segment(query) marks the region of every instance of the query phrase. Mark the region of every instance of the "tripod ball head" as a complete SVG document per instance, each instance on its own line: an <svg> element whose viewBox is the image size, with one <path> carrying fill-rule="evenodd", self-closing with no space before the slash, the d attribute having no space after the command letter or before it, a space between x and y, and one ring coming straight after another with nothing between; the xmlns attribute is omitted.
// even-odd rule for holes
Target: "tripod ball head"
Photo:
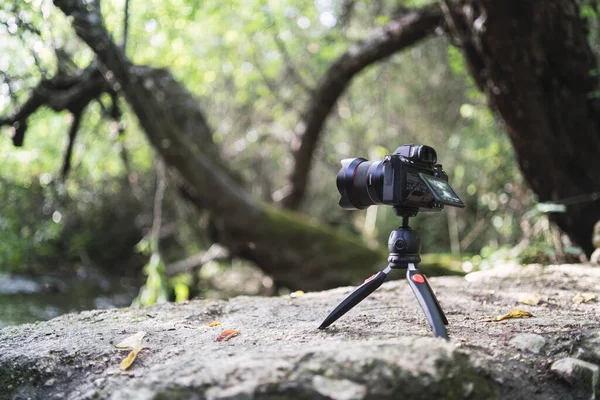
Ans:
<svg viewBox="0 0 600 400"><path fill-rule="evenodd" d="M388 261L393 268L406 268L409 263L413 263L418 264L421 260L419 255L421 246L420 242L420 238L417 232L408 227L405 227L392 231L388 240L388 248L389 254Z"/></svg>

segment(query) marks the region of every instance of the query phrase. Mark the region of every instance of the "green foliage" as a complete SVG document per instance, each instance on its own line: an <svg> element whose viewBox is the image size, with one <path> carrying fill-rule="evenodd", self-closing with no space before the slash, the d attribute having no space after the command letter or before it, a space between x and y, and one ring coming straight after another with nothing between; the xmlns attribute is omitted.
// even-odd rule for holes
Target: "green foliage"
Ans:
<svg viewBox="0 0 600 400"><path fill-rule="evenodd" d="M175 282L174 287L175 301L179 303L182 302L187 301L190 297L190 283L182 282Z"/></svg>
<svg viewBox="0 0 600 400"><path fill-rule="evenodd" d="M253 0L243 1L150 0L145 2L131 1L127 53L134 63L168 67L199 98L225 159L242 175L252 196L270 201L279 199L284 191L298 124L312 92L333 61L357 40L365 39L373 28L388 23L399 5L398 1L356 1L351 17L343 21L342 2L302 0L298 1ZM449 226L456 226L459 251L477 254L471 261L476 265L511 248L524 236L521 221L536 201L519 172L510 141L494 119L482 95L475 89L460 51L441 39L426 41L364 71L354 79L329 118L314 159L308 196L302 211L320 221L331 223L352 234L361 234L374 245L384 249L389 232L400 224L389 208L350 213L339 208L335 179L342 158L361 156L378 160L406 142L433 145L451 183L468 207L455 213L421 214L410 222L421 234L424 252L447 252L454 244L449 238ZM72 173L65 183L57 182L72 116L40 109L31 121L23 149L14 148L9 139L11 129L2 130L0 152L3 156L0 174L0 239L1 269L17 270L56 256L77 260L84 249L94 259L111 264L110 256L130 258L131 248L148 229L151 219L153 154L133 114L123 102L125 134L119 135L116 124L103 119L100 104L94 103L86 110L74 151ZM0 11L0 115L6 115L25 100L42 75L53 76L61 65L53 48L62 48L80 69L94 58L90 50L77 39L65 17L47 0L1 3ZM165 282L164 264L199 251L211 242L205 233L207 218L172 198L166 200L166 220L177 227L172 244L163 241L162 257L156 258L157 249L148 253L146 303L166 298L172 289L179 300L185 298L186 280ZM101 3L107 27L119 43L123 39L123 0L106 0ZM582 15L594 24L597 19L597 9L583 4ZM402 1L401 7L421 7L435 2L423 0ZM272 214L266 223L290 222L289 214ZM318 236L320 232L297 232L300 237ZM21 20L37 29L24 29ZM62 216L58 223L52 218L56 212Z"/></svg>
<svg viewBox="0 0 600 400"><path fill-rule="evenodd" d="M564 245L558 228L552 225L549 219L549 214L566 212L566 206L561 204L547 203L537 203L522 215L520 222L522 233L519 241L516 245L504 244L498 248L494 248L488 245L481 248L480 254L473 256L469 260L474 267L480 269L487 269L508 262L516 262L526 264L534 263L549 264L553 263L557 264L580 261L581 249L570 245Z"/></svg>
<svg viewBox="0 0 600 400"><path fill-rule="evenodd" d="M134 301L134 305L141 306L146 306L154 304L159 304L167 302L169 298L169 285L165 276L165 265L158 252L153 252L149 261L144 268L144 273L148 276L145 284L140 290L139 294Z"/></svg>
<svg viewBox="0 0 600 400"><path fill-rule="evenodd" d="M566 205L562 204L557 204L549 202L543 203L538 203L529 211L524 215L525 218L529 218L548 214L553 213L562 213L566 212Z"/></svg>
<svg viewBox="0 0 600 400"><path fill-rule="evenodd" d="M2 209L0 218L0 272L45 272L68 268L74 262L88 262L88 258L106 269L117 270L129 261L132 255L132 247L140 238L140 227L136 226L135 221L140 211L140 206L136 198L128 190L121 190L118 182L110 181L101 187L90 187L87 183L79 181L73 198L68 193L68 187L59 182L53 182L50 174L46 173L37 178L33 177L21 185L0 177L0 202Z"/></svg>
<svg viewBox="0 0 600 400"><path fill-rule="evenodd" d="M146 276L146 283L141 287L137 297L133 300L133 305L138 306L147 306L164 303L171 299L173 295L176 302L182 302L190 299L190 286L194 283L189 274L179 274L169 279L166 274L166 266L160 251L158 251L156 238L152 238L150 233L150 236L145 237L136 245L136 249L139 253L151 256L142 270Z"/></svg>
<svg viewBox="0 0 600 400"><path fill-rule="evenodd" d="M580 6L580 16L585 19L595 20L598 19L598 6L595 2L591 2L587 3L586 2L582 2Z"/></svg>
<svg viewBox="0 0 600 400"><path fill-rule="evenodd" d="M127 136L118 136L116 126L101 118L101 105L96 102L87 107L74 149L71 174L65 182L60 179L59 174L68 140L68 130L73 118L70 114L41 109L30 119L23 148L14 148L11 142L12 129L3 128L0 143L2 166L0 173L0 271L54 270L56 266L65 267L86 252L96 261L104 265L123 265L131 253L131 245L140 239L134 221L137 205L123 177L127 173L122 155L126 152L136 173L128 178L138 179L152 164L150 151L130 114L125 114L123 123L127 130ZM51 1L4 2L0 4L0 90L0 116L6 116L27 99L30 90L43 77L52 77L60 66L70 70L87 66L92 58L92 52L78 40L65 17L53 7ZM75 65L67 64L57 58L54 47L71 56ZM122 227L117 223L116 219L122 219ZM130 245L128 251L122 248Z"/></svg>
<svg viewBox="0 0 600 400"><path fill-rule="evenodd" d="M0 270L8 272L16 272L28 269L37 269L42 259L54 259L59 255L53 245L55 241L62 232L61 213L54 208L53 194L45 186L34 180L23 186L18 185L0 178L0 202L3 206L0 215L0 260Z"/></svg>

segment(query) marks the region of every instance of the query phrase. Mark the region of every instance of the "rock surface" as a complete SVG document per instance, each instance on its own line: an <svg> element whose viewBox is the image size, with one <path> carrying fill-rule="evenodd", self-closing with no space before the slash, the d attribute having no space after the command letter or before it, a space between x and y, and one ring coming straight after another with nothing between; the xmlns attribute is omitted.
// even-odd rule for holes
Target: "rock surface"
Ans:
<svg viewBox="0 0 600 400"><path fill-rule="evenodd" d="M554 362L551 367L552 371L559 376L574 385L583 389L587 389L590 394L590 398L594 399L598 386L600 375L600 366L584 361L575 358L567 357Z"/></svg>
<svg viewBox="0 0 600 400"><path fill-rule="evenodd" d="M569 357L584 360L593 367L598 362L597 343L600 333L600 303L593 301L577 304L571 301L578 291L600 293L600 268L573 265L544 267L506 267L461 277L443 277L430 279L449 320L450 342L433 338L416 300L404 280L388 282L353 310L323 332L315 329L323 319L353 288L342 288L295 297L287 296L274 298L238 297L228 301L193 301L183 304L170 304L140 309L99 310L61 316L50 321L4 328L0 332L0 399L337 399L341 400L382 399L589 399L593 394L588 381L571 380L550 367L557 361ZM138 331L147 331L143 349L129 370L121 372L118 365L128 352L114 348L113 344ZM546 342L539 355L510 345L511 338L524 334L540 335ZM531 312L532 318L485 322L480 320L507 313L516 308ZM525 293L542 298L538 306L519 304L518 300ZM240 335L222 343L215 340L226 329L236 329ZM214 320L222 323L216 327L204 326Z"/></svg>
<svg viewBox="0 0 600 400"><path fill-rule="evenodd" d="M510 340L510 344L521 350L529 351L534 353L539 354L543 348L546 342L543 336L537 334L525 333L516 336Z"/></svg>

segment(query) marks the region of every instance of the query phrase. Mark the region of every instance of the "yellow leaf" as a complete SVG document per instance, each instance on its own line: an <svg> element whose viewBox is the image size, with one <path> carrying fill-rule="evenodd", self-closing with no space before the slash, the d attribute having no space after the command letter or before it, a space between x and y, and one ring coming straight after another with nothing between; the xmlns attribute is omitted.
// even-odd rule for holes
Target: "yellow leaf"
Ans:
<svg viewBox="0 0 600 400"><path fill-rule="evenodd" d="M221 325L221 323L217 321L214 322L205 324L205 326L210 327L215 327Z"/></svg>
<svg viewBox="0 0 600 400"><path fill-rule="evenodd" d="M305 292L301 290L297 290L297 291L290 293L290 297L292 298L296 298L301 296L305 294Z"/></svg>
<svg viewBox="0 0 600 400"><path fill-rule="evenodd" d="M128 337L123 340L114 346L120 348L127 348L132 350L125 359L121 362L120 366L121 370L126 370L131 366L138 354L143 348L142 343L143 339L146 334L143 330L135 334Z"/></svg>
<svg viewBox="0 0 600 400"><path fill-rule="evenodd" d="M121 361L120 365L120 369L124 371L125 370L129 368L131 366L135 359L137 354L133 351L131 351L126 358Z"/></svg>
<svg viewBox="0 0 600 400"><path fill-rule="evenodd" d="M534 316L530 313L529 312L518 309L515 309L508 313L508 318L517 318L532 317Z"/></svg>
<svg viewBox="0 0 600 400"><path fill-rule="evenodd" d="M534 306L539 304L541 300L541 298L535 295L531 294L520 294L518 300L519 302L525 304L530 305L534 305Z"/></svg>
<svg viewBox="0 0 600 400"><path fill-rule="evenodd" d="M596 299L596 297L597 297L595 293L587 292L579 292L572 298L572 302L577 304L589 302Z"/></svg>
<svg viewBox="0 0 600 400"><path fill-rule="evenodd" d="M482 321L487 322L499 322L508 319L520 318L529 317L533 317L533 315L529 312L518 309L514 309L507 314L501 315L494 318L488 318L482 319Z"/></svg>
<svg viewBox="0 0 600 400"><path fill-rule="evenodd" d="M142 346L142 341L146 334L147 333L143 331L139 331L133 335L127 337L117 344L116 343L115 347L120 348L130 348L138 353Z"/></svg>

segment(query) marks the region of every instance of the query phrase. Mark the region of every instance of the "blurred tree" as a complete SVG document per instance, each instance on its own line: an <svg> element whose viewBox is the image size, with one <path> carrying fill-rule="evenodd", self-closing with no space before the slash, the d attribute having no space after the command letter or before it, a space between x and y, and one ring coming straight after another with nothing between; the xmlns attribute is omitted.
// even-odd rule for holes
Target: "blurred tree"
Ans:
<svg viewBox="0 0 600 400"><path fill-rule="evenodd" d="M541 201L565 204L567 212L552 214L552 218L589 256L594 249L591 241L593 226L600 218L600 208L597 201L600 189L600 175L596 173L600 166L600 102L598 96L597 60L588 42L588 24L582 16L582 9L579 1L554 0L541 2L533 0L489 1L478 0L455 4L451 1L443 0L442 4L454 39L463 51L473 78L480 90L485 93L490 106L502 121L513 144L522 173ZM596 2L583 6L587 12L597 13Z"/></svg>
<svg viewBox="0 0 600 400"><path fill-rule="evenodd" d="M104 93L110 95L113 110L119 106L114 94L121 90L155 149L180 178L181 192L201 210L210 211L213 240L227 246L231 254L254 261L279 285L315 289L350 283L381 261L384 255L357 242L344 234L288 212L255 201L239 184L241 178L230 165L222 160L219 148L213 139L214 135L197 101L167 70L132 64L121 47L115 43L105 27L98 3L89 4L79 1L58 1L54 2L67 15L73 17L74 29L96 54L97 58L92 60L86 68L66 77L61 73L42 79L22 107L17 108L12 116L0 122L14 127L13 143L17 146L22 145L30 117L39 107L48 106L57 111L67 110L74 116L62 173L67 174L73 145L83 110ZM322 127L325 119L353 75L371 63L380 60L428 35L442 20L439 11L429 18L430 10L420 11L422 19L412 11L376 31L371 38L359 44L358 51L347 52L335 63L312 96L303 118L307 129L299 134L302 143L310 143ZM306 164L306 157L311 158L316 145L313 141L308 151L300 145L292 187L299 178L301 188L287 205L295 209L302 198L309 168ZM120 111L106 113L109 118L119 119Z"/></svg>
<svg viewBox="0 0 600 400"><path fill-rule="evenodd" d="M70 68L69 55L57 58L56 74L40 72L40 82L10 117L0 120L1 124L13 126L15 146L22 144L32 112L43 106L72 113L69 141L63 163L63 173L68 173L72 149L84 110L99 103L103 116L119 121L121 113L117 96L123 94L155 150L177 176L181 192L201 211L210 213L212 239L227 246L233 255L254 261L279 284L292 287L317 288L349 283L365 273L364 267L375 265L381 255L321 225L271 206L271 200L293 210L300 210L309 192L308 176L316 159L320 172L334 164L327 154L352 156L354 150L368 151L370 156L381 157L386 152L383 136L398 139L397 125L424 140L424 128L399 117L373 126L353 116L354 108L366 108L369 99L350 95L341 97L355 77L369 66L445 29L445 16L455 40L465 51L476 46L479 36L487 37L486 18L471 19L474 9L482 15L488 6L495 13L494 0L483 6L475 2L445 5L445 10L426 1L406 1L406 9L382 2L341 1L338 30L315 33L310 31L313 1L279 11L308 33L293 47L283 39L298 32L289 27L278 31L273 9L280 6L277 2L256 1L244 8L235 2L220 9L221 3L207 3L200 13L195 2L162 3L162 11L176 15L170 22L179 27L194 19L207 22L206 32L215 29L214 35L197 35L198 27L153 33L161 22L147 9L131 27L132 31L144 27L137 37L148 36L147 50L137 47L135 56L128 56L124 44L118 45L112 38L120 15L109 1L104 22L98 1L54 0L54 4L70 17L76 32L94 52L76 61L85 68ZM447 165L471 196L481 188L492 187L490 173L498 170L502 156L509 153L504 142L492 143L484 137L492 134L488 116L472 104L462 104L460 116L476 121L471 130L486 130L469 140L477 150L475 155L455 134L449 140L449 149L464 156L456 165ZM563 181L538 178L550 167L515 145L520 164L528 179L543 182L531 185L543 199L561 200L560 193L571 195L583 192L562 192ZM151 48L160 48L170 67L188 68L185 81L197 82L189 89L207 96L212 82L222 78L221 89L209 94L214 103L196 99L167 69L143 66L158 56ZM507 183L505 191L482 196L481 204L493 211L509 200L507 193L517 193L518 179ZM464 162L495 162L482 169L485 182L468 183L465 179ZM378 87L399 72L400 66L392 63L391 68L368 72L366 81ZM337 113L344 136L337 131L328 144L320 139L326 120ZM563 227L584 249L586 224L574 221ZM464 248L482 236L479 211L473 228L459 244ZM521 16L498 7L499 24L519 25ZM239 75L220 74L234 68L229 60L235 51L243 52ZM289 165L287 184L281 189L273 191L282 164ZM566 2L575 14L570 21L584 32L577 1ZM232 116L211 127L203 110ZM428 103L420 98L405 102L418 104L429 123L439 117L427 114ZM332 11L323 11L319 18L322 26L330 27L336 24ZM288 163L277 142L290 142L294 158ZM406 105L382 96L378 106L400 109ZM433 82L446 76L438 71L416 71ZM513 64L498 56L499 71L509 75ZM218 65L212 65L203 45L216 48ZM25 31L33 26L18 18L8 27ZM312 64L292 58L293 52L302 52L317 61ZM490 105L505 121L510 113L490 99ZM520 37L510 36L502 41L507 47L520 47ZM552 52L550 40L537 46L535 55ZM272 112L271 123L255 123L268 117L257 111L259 106ZM523 138L532 132L522 126L511 137ZM587 38L575 32L570 38L585 47ZM245 190L245 179L256 180L260 176L260 185L251 185L251 193ZM474 79L483 89L489 83L476 71ZM559 166L561 177L575 172L569 165ZM297 120L281 109L295 111L305 99ZM445 142L431 132L427 138L433 145ZM493 225L500 231L511 218L501 219ZM566 85L580 82L575 76L563 77ZM246 138L227 134L236 129L247 133ZM240 35L235 29L242 23L249 36ZM229 54L222 51L223 45L237 44ZM273 121L293 127L291 135ZM268 48L265 37L271 37L276 50ZM334 2L313 2L318 9ZM363 32L374 25L380 25L365 36ZM587 72L582 81L594 83ZM247 46L248 36L255 40L254 46ZM454 220L452 232L462 228ZM377 138L374 131L389 129ZM547 131L536 131L541 141ZM188 48L183 45L182 38L190 39ZM243 151L254 142L253 152ZM537 83L535 74L527 78ZM524 88L516 84L515 93ZM438 121L442 130L446 121ZM320 153L317 144L326 148ZM207 41L196 45L201 37ZM240 84L245 90L234 90Z"/></svg>
<svg viewBox="0 0 600 400"><path fill-rule="evenodd" d="M484 92L491 108L503 122L513 144L521 170L540 201L558 203L568 205L565 212L550 214L552 218L565 233L589 255L594 249L590 239L594 223L600 219L600 209L596 201L600 196L600 178L593 163L600 151L598 83L597 62L588 42L588 28L578 1L543 3L532 1L441 1L442 7L455 43L463 51L473 78L480 90ZM296 162L306 172L311 158L302 151L312 154L320 129L307 136L296 153ZM436 11L434 7L421 14L412 14L423 23L435 23ZM295 174L291 178L297 194L302 192L303 182ZM346 82L344 73L338 73L335 80ZM594 5L584 8L597 17ZM344 60L346 65L352 70L352 62ZM330 93L338 93L324 83ZM353 55L360 54L358 49L352 48ZM288 204L293 207L296 203L293 198ZM391 46L390 53L400 50Z"/></svg>

